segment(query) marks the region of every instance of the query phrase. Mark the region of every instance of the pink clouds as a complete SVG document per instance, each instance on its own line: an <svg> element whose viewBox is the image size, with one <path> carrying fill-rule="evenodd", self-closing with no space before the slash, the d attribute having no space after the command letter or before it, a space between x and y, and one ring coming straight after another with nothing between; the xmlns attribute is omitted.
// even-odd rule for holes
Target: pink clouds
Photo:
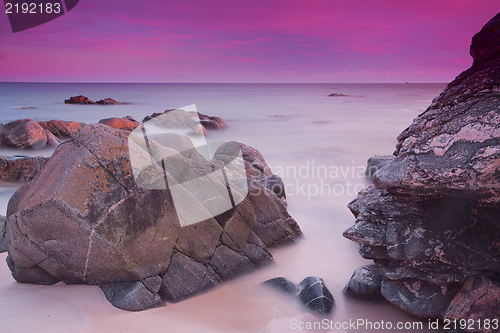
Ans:
<svg viewBox="0 0 500 333"><path fill-rule="evenodd" d="M5 21L0 21L0 81L95 81L208 82L267 82L292 80L296 82L363 82L448 81L471 63L468 48L472 35L500 10L500 3L496 0L469 1L465 0L452 0L407 2L392 0L377 1L365 0L350 1L314 0L305 1L259 0L250 1L220 0L167 1L83 0L69 13L47 24L13 35Z"/></svg>

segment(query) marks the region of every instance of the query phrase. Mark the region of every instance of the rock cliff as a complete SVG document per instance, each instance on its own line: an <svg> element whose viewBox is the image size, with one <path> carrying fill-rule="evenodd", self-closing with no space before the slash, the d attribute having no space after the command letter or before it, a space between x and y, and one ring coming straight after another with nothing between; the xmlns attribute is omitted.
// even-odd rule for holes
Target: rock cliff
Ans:
<svg viewBox="0 0 500 333"><path fill-rule="evenodd" d="M387 159L373 176L373 185L363 191L348 206L356 218L356 224L344 232L344 236L360 245L360 255L375 262L367 268L377 276L368 281L353 282L360 291L359 283L366 284L378 279L382 295L393 304L410 313L425 318L492 319L490 308L499 308L499 299L491 296L488 302L474 302L477 298L471 285L490 285L498 287L500 276L500 15L498 14L473 37L470 52L473 58L473 66L457 76L432 103L427 110L416 118L411 125L399 135L394 157ZM479 332L492 332L484 328Z"/></svg>

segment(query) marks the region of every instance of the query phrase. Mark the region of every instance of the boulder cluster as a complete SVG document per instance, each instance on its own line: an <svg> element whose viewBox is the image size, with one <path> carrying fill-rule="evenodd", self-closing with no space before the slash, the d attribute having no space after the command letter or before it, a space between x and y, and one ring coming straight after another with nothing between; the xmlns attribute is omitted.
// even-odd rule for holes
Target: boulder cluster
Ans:
<svg viewBox="0 0 500 333"><path fill-rule="evenodd" d="M68 138L78 133L85 124L72 121L64 121L60 120L42 121L37 122L29 117L28 119L24 119L16 120L6 124L0 124L0 146L20 148L42 149L48 147L55 147L61 142L60 138Z"/></svg>
<svg viewBox="0 0 500 333"><path fill-rule="evenodd" d="M107 98L94 102L87 97L82 95L78 95L80 96L75 96L71 97L64 102L67 104L79 104L90 105L92 104L109 105L123 104L125 103L119 102L111 98Z"/></svg>
<svg viewBox="0 0 500 333"><path fill-rule="evenodd" d="M60 120L56 119L48 121L37 121L29 118L25 119L16 120L6 124L0 124L0 147L7 147L25 149L42 149L50 147L57 147L61 142L69 139L77 135L86 124L81 122ZM16 156L0 156L0 179L12 181L27 181L32 179L41 169L46 158L40 157ZM121 118L115 117L102 119L98 122L116 129L132 131L142 124L129 115ZM226 124L222 118L198 113L201 131L206 134L207 130L215 130L228 128ZM173 110L173 108L160 113L155 113L143 119L143 123ZM81 95L70 99L75 103L79 101L85 101L89 99Z"/></svg>
<svg viewBox="0 0 500 333"><path fill-rule="evenodd" d="M500 307L500 14L498 14L473 37L470 51L474 64L452 81L432 103L427 110L416 118L411 125L398 136L398 144L392 157L374 157L369 163L367 174L373 177L373 185L359 193L348 206L356 218L356 224L344 232L344 236L360 245L359 252L363 258L373 259L374 264L357 270L346 289L360 295L381 295L398 307L414 315L424 318L440 318L473 320L477 332L492 332L492 326L478 328L479 323L499 317Z"/></svg>

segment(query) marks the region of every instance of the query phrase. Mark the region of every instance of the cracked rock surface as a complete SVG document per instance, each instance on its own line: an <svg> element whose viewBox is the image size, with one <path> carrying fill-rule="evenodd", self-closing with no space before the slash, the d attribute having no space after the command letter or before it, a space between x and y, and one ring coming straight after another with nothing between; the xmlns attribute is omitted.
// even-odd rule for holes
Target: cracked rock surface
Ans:
<svg viewBox="0 0 500 333"><path fill-rule="evenodd" d="M500 50L500 14L496 14L472 40L471 51L474 61L472 67L462 73L434 100L427 110L416 118L411 125L398 136L398 143L393 158L388 158L373 175L373 185L359 193L349 205L357 223L344 232L344 236L360 245L359 251L362 257L373 260L375 264L369 270L381 279L381 292L384 297L403 310L423 318L453 318L468 319L487 318L492 308L497 309L500 303L499 297L489 297L487 302L474 302L479 293L470 286L484 289L489 284L497 292L500 273ZM466 309L458 305L468 303L476 305ZM361 280L350 283L358 285Z"/></svg>
<svg viewBox="0 0 500 333"><path fill-rule="evenodd" d="M300 228L286 210L286 202L259 181L273 175L262 156L257 150L239 143L231 143L216 151L213 164L230 157L231 146L240 146L245 166L241 179L247 178L249 193L241 203L229 211L198 223L181 227L169 189L145 189L137 186L132 170L128 144L129 131L120 130L101 124L91 124L84 127L76 137L61 144L39 174L15 193L8 204L5 236L8 254L7 262L16 281L39 284L51 284L62 281L68 284L85 284L100 285L107 298L113 305L126 310L137 311L161 306L168 302L177 302L209 289L220 283L273 261L269 247L295 241L301 234ZM196 168L200 162L192 155L186 165ZM236 178L231 172L237 172L231 169L227 177Z"/></svg>

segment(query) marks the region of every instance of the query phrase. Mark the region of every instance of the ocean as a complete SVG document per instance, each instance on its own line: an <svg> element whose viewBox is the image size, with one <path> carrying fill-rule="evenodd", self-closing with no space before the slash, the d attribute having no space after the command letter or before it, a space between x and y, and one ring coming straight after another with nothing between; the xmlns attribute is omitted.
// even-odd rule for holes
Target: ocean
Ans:
<svg viewBox="0 0 500 333"><path fill-rule="evenodd" d="M138 313L129 313L113 308L96 286L35 286L16 283L5 264L0 264L0 316L19 317L15 327L1 327L3 331L30 331L40 327L49 332L87 332L104 329L108 332L287 332L296 331L319 332L445 332L429 328L429 320L421 320L405 313L384 301L367 301L345 296L342 291L355 268L371 263L359 256L356 244L342 237L342 232L355 222L347 207L358 191L370 184L364 175L367 159L374 155L389 155L394 151L397 137L431 102L445 88L444 84L130 84L22 83L0 83L0 122L4 123L23 118L42 120L60 119L92 123L104 118L130 115L139 120L154 112L195 104L199 112L222 117L228 125L228 129L208 132L207 141L239 141L258 149L276 174L283 178L287 192L288 210L303 230L304 238L293 245L273 250L275 264L224 284L207 293L180 303ZM299 306L281 295L260 286L261 281L282 275L297 283L307 276L321 276L335 298L336 304L333 314L326 321L302 310ZM64 100L77 95L84 95L95 101L109 97L128 104L116 105L67 105ZM5 214L8 201L20 184L2 181L0 188L0 214ZM0 155L50 155L53 150L27 150L0 148ZM28 320L23 317L23 311L40 309L36 318ZM22 306L9 306L9 298L26 300ZM65 318L72 318L73 324L66 324ZM329 94L345 94L329 98ZM101 310L95 311L97 303Z"/></svg>

